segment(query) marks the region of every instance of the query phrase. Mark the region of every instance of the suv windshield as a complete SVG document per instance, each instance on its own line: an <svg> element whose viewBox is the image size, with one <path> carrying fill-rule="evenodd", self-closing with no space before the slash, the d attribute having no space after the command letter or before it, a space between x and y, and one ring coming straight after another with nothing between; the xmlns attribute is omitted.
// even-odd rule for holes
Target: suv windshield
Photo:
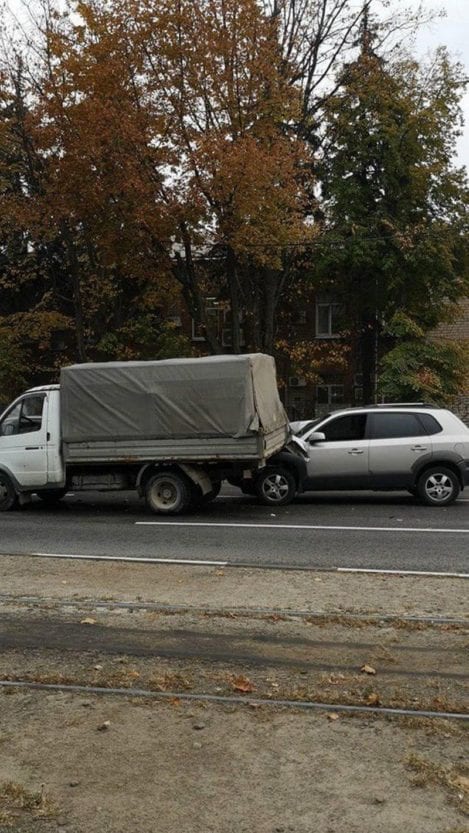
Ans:
<svg viewBox="0 0 469 833"><path fill-rule="evenodd" d="M315 419L310 421L305 425L297 432L296 431L296 436L301 437L302 437L318 424L323 418L317 418Z"/></svg>

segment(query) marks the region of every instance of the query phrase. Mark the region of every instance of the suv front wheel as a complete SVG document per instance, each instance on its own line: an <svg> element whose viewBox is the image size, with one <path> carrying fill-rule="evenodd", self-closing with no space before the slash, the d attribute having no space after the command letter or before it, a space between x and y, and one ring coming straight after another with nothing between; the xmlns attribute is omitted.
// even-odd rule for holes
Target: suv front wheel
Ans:
<svg viewBox="0 0 469 833"><path fill-rule="evenodd" d="M459 494L460 490L460 485L456 474L450 469L443 466L435 466L425 471L419 478L417 485L417 492L419 497L425 504L435 506L445 506L455 501Z"/></svg>

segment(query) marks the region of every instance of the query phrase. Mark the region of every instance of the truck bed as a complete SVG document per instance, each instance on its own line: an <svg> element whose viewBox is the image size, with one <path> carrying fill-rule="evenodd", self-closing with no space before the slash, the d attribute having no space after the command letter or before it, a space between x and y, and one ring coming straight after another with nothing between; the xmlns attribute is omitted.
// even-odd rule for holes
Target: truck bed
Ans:
<svg viewBox="0 0 469 833"><path fill-rule="evenodd" d="M111 463L122 464L143 463L149 461L174 461L183 462L246 461L264 464L266 459L282 449L288 440L289 432L285 425L270 432L235 438L227 436L177 438L118 440L99 440L84 442L63 442L64 461L68 464L88 464Z"/></svg>
<svg viewBox="0 0 469 833"><path fill-rule="evenodd" d="M61 370L61 431L63 455L66 464L135 463L150 461L206 462L221 461L247 461L261 465L284 446L289 436L288 420L278 394L274 359L264 354L236 355L140 362L116 362L75 365Z"/></svg>

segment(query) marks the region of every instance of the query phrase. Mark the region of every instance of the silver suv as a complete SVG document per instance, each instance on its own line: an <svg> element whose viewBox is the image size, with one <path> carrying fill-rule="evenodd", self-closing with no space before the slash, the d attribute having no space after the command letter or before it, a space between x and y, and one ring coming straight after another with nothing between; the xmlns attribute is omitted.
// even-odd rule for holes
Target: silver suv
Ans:
<svg viewBox="0 0 469 833"><path fill-rule="evenodd" d="M465 486L469 484L469 430L459 418L447 410L418 403L414 404L384 405L340 410L304 424L295 437L307 454L306 475L302 483L302 491L319 490L407 490L429 505L444 506L454 501Z"/></svg>

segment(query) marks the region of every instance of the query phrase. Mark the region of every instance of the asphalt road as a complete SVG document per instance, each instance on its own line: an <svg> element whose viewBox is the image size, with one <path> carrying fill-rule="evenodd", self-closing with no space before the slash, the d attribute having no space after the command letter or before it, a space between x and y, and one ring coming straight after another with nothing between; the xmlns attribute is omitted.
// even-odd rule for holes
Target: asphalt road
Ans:
<svg viewBox="0 0 469 833"><path fill-rule="evenodd" d="M234 489L227 489L215 502L194 514L173 518L164 518L150 514L143 502L130 493L69 495L53 510L36 500L19 511L1 514L0 519L0 554L21 553L42 553L220 561L257 566L344 567L469 573L469 493L448 508L431 508L420 505L410 495L386 493L319 493L302 496L291 505L274 510L257 504L255 499L239 495Z"/></svg>

